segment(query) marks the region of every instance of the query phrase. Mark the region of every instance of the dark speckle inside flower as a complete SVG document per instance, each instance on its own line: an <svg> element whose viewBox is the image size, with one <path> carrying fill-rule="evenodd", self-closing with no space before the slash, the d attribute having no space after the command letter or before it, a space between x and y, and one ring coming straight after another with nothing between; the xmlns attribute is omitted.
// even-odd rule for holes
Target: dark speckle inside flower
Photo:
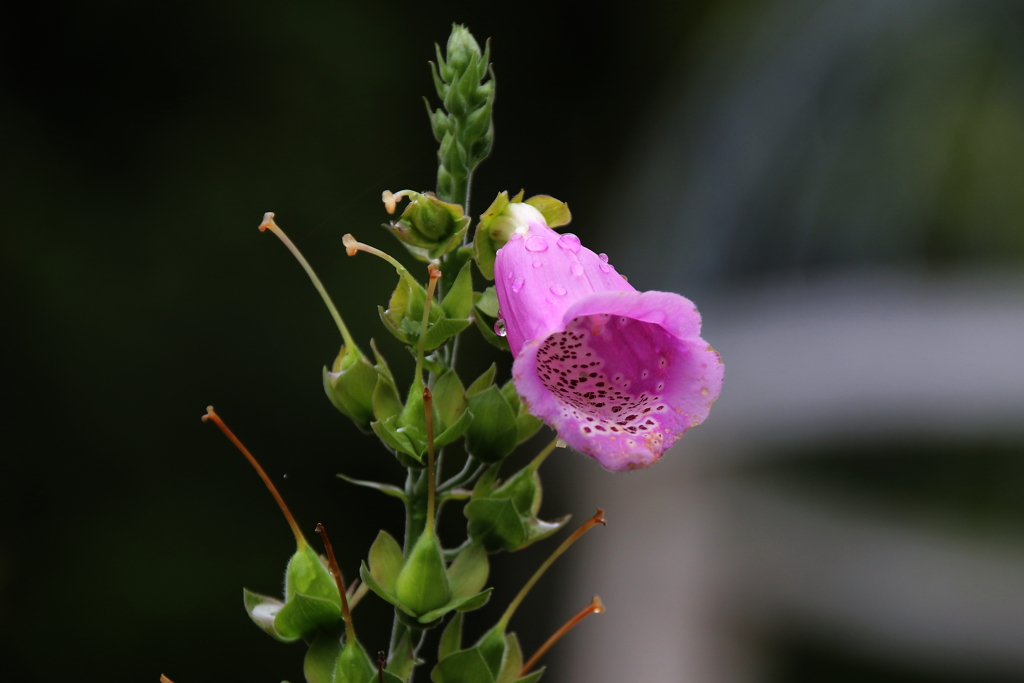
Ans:
<svg viewBox="0 0 1024 683"><path fill-rule="evenodd" d="M583 434L589 436L611 433L640 434L657 430L659 417L652 414L665 410L659 394L672 370L671 343L671 338L661 326L619 316L603 323L595 335L594 322L589 315L572 320L565 331L548 336L537 351L537 368L545 387L552 392L560 404L564 417L577 421Z"/></svg>

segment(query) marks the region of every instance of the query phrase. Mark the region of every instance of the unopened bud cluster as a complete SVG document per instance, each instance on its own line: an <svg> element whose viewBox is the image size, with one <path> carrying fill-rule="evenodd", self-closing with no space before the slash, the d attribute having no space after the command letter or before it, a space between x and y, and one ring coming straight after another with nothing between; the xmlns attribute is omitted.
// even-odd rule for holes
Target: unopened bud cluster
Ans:
<svg viewBox="0 0 1024 683"><path fill-rule="evenodd" d="M432 111L428 100L427 107L434 136L440 144L438 155L437 196L442 200L466 207L470 176L474 169L490 152L493 140L492 110L495 93L495 80L489 62L489 43L482 55L478 44L467 28L454 24L447 44L446 59L437 45L437 65L432 63L433 77L437 94L445 108Z"/></svg>

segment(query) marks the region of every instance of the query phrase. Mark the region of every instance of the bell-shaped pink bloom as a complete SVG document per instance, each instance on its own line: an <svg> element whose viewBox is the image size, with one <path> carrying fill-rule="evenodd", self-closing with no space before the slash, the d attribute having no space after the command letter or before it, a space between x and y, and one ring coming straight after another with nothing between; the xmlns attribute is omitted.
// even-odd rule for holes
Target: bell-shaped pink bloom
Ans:
<svg viewBox="0 0 1024 683"><path fill-rule="evenodd" d="M575 235L555 233L534 208L523 203L509 206L519 226L508 242L496 253L495 284L507 338L514 356L513 377L516 388L532 414L546 421L571 447L598 460L607 470L619 471L648 467L689 428L703 422L721 390L724 368L719 355L700 337L701 319L693 303L678 294L657 291L637 292L606 260L583 246Z"/></svg>

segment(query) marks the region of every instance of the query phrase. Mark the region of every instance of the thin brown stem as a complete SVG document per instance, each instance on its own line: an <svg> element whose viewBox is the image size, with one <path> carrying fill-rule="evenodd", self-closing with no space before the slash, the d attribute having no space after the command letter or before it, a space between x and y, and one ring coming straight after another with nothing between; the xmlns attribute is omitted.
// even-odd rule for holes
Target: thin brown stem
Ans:
<svg viewBox="0 0 1024 683"><path fill-rule="evenodd" d="M604 510L599 508L594 516L586 521L555 550L552 554L538 569L509 605L499 622L503 630L507 626L511 618L520 604L535 584L552 564L577 540L590 529L598 524L607 525L604 515Z"/></svg>
<svg viewBox="0 0 1024 683"><path fill-rule="evenodd" d="M429 387L425 387L422 396L424 404L427 443L428 465L428 476L427 489L428 489L426 529L433 533L435 521L435 500L436 478L432 400L432 394Z"/></svg>
<svg viewBox="0 0 1024 683"><path fill-rule="evenodd" d="M201 417L203 421L213 421L224 434L246 458L259 475L278 504L293 532L300 548L305 547L307 543L299 527L283 499L269 477L255 458L215 412L212 406L208 406L206 414Z"/></svg>
<svg viewBox="0 0 1024 683"><path fill-rule="evenodd" d="M346 635L350 642L354 640L356 636L352 619L343 577L338 564L326 530L322 524L318 522L316 530L320 535L326 550L328 558L328 566L330 573L334 576L340 596L342 609L342 613L346 628Z"/></svg>
<svg viewBox="0 0 1024 683"><path fill-rule="evenodd" d="M523 666L519 674L519 678L527 675L541 657L560 639L570 630L585 618L591 614L599 614L604 612L605 608L602 602L598 596L594 596L591 603L575 615L553 634L533 655Z"/></svg>

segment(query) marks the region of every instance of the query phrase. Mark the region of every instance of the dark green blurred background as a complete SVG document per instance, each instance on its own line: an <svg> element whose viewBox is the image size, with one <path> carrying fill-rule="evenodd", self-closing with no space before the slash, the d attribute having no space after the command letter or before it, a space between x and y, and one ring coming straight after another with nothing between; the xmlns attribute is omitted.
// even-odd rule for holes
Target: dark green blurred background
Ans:
<svg viewBox="0 0 1024 683"><path fill-rule="evenodd" d="M397 480L403 472L373 439L359 433L323 397L319 371L338 351L338 333L301 269L276 239L256 229L269 210L315 266L360 341L375 337L394 367L407 377L412 362L376 319L394 284L393 270L369 256L345 257L343 233L399 253L386 231L380 191L433 187L436 149L420 97L434 94L426 62L456 20L492 42L498 84L495 151L476 176L470 213L477 216L500 190L551 194L571 204L574 231L597 251L631 254L635 283L710 294L783 275L807 278L849 266L913 267L932 273L999 267L1019 276L1024 258L1024 50L1024 11L1020 2L934 3L972 7L973 15L893 25L824 80L811 124L776 137L753 74L787 44L787 19L845 1L641 0L612 8L555 1L498 4L390 2L54 3L0 9L0 195L7 227L0 258L5 351L0 482L0 678L22 681L155 681L162 671L177 682L301 680L301 646L278 645L250 624L241 606L241 588L275 594L294 542L269 495L243 459L201 415L211 403L264 464L303 525L326 524L350 579L380 526L398 534L402 519L397 502L339 483L334 473ZM921 444L906 459L827 466L768 469L769 475L853 483L889 497L956 509L961 476L973 486L971 507L1019 523L1020 442L983 451L950 448L942 486L920 485ZM936 681L941 679L800 637L778 646L775 681ZM530 652L565 618L558 591L587 580L556 569L512 624ZM561 496L592 463L567 455L549 468L544 517L591 512ZM478 624L505 604L547 547L492 561L497 592ZM391 614L372 596L355 612L362 640L371 652L386 647ZM831 49L824 38L770 74L777 98L799 93L801 70ZM467 375L503 358L470 334ZM871 71L854 99L832 84L854 82ZM651 218L635 225L618 219L641 206ZM755 168L770 143L787 151ZM458 532L459 516L453 507L446 533ZM545 680L562 681L557 658Z"/></svg>

